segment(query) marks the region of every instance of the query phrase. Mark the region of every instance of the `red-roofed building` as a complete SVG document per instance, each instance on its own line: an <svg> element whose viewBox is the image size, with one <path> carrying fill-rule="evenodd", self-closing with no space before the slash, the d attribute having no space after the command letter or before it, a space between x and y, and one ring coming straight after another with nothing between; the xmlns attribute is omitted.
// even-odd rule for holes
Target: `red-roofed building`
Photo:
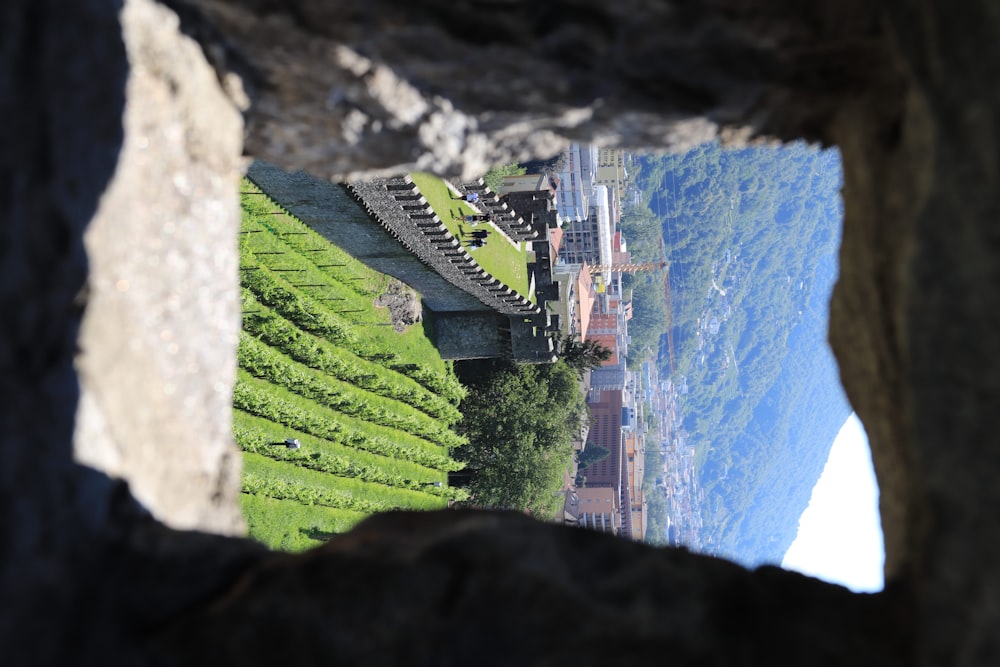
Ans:
<svg viewBox="0 0 1000 667"><path fill-rule="evenodd" d="M619 340L620 330L618 320L618 316L616 312L609 313L593 312L590 317L590 323L584 340L595 341L612 351L612 356L601 365L617 365L619 361Z"/></svg>
<svg viewBox="0 0 1000 667"><path fill-rule="evenodd" d="M608 449L610 453L606 458L585 468L581 472L587 479L587 486L608 486L620 491L622 483L622 443L621 418L623 402L623 391L619 389L593 392L588 404L591 414L591 425L586 446L588 448L594 446Z"/></svg>
<svg viewBox="0 0 1000 667"><path fill-rule="evenodd" d="M596 292L587 264L582 264L576 283L577 304L576 309L577 318L576 329L581 339L585 341L596 299Z"/></svg>
<svg viewBox="0 0 1000 667"><path fill-rule="evenodd" d="M604 459L578 471L585 479L585 489L599 497L605 497L610 493L615 500L608 505L616 505L614 521L618 531L627 535L631 534L631 503L627 481L627 475L623 474L623 465L625 465L624 442L622 435L622 411L624 392L620 389L613 390L592 391L587 403L591 413L591 425L587 438L586 449L595 447L607 449L609 453Z"/></svg>
<svg viewBox="0 0 1000 667"><path fill-rule="evenodd" d="M563 231L561 227L555 227L553 228L548 228L548 240L551 250L551 257L557 257L563 238Z"/></svg>

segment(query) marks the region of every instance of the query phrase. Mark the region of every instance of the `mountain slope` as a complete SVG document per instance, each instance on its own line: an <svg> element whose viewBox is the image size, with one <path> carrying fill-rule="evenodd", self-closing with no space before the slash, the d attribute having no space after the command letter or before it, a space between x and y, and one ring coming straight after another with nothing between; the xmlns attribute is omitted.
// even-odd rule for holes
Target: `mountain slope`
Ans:
<svg viewBox="0 0 1000 667"><path fill-rule="evenodd" d="M711 143L682 155L639 157L636 181L645 205L630 215L655 219L661 228L670 269L676 372L672 380L688 390L678 399L688 443L694 446L699 481L703 491L701 547L746 563L779 562L792 539L835 436L849 412L826 340L827 304L835 276L840 227L840 168L837 154L797 144L780 148L727 150ZM637 339L649 339L649 317L642 311L652 292L636 288ZM670 375L663 336L659 358L662 376Z"/></svg>

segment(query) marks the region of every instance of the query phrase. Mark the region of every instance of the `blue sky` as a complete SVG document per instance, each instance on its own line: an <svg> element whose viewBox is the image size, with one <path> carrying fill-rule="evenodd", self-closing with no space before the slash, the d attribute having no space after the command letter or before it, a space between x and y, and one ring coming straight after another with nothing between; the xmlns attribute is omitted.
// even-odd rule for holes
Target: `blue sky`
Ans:
<svg viewBox="0 0 1000 667"><path fill-rule="evenodd" d="M884 545L878 510L878 490L865 431L857 415L852 413L843 426L834 442L825 468L813 491L810 503L800 519L797 537L783 558L782 567L845 586L857 592L879 591L883 588Z"/></svg>

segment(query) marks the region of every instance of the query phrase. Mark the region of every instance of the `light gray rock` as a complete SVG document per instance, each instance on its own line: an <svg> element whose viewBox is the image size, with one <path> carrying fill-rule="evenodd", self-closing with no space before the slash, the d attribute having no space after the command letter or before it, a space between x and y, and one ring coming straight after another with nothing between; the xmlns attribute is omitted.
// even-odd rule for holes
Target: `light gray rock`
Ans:
<svg viewBox="0 0 1000 667"><path fill-rule="evenodd" d="M234 349L240 326L237 285L238 184L242 169L242 124L239 112L221 89L198 44L182 34L175 13L150 0L128 0L121 15L126 52L130 63L123 121L124 134L117 169L84 238L90 264L87 306L80 333L77 366L82 390L73 447L77 461L128 481L137 500L168 526L230 534L242 533L243 524L238 505L240 456L231 435L231 393L235 375Z"/></svg>

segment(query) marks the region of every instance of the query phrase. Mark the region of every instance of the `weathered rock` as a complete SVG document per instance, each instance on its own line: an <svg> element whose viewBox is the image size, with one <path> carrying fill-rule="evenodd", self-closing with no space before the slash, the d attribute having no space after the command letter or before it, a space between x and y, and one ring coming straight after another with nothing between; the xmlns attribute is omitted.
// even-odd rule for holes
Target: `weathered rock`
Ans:
<svg viewBox="0 0 1000 667"><path fill-rule="evenodd" d="M724 1L702 5L641 2L505 3L485 18L475 4L392 0L170 0L221 76L210 82L189 41L169 36L170 13L146 0L111 0L6 0L0 11L0 357L0 600L0 642L14 662L196 662L239 655L254 665L274 654L283 658L466 663L490 655L526 662L595 662L606 650L665 651L675 662L995 664L1000 658L1000 522L1000 457L989 448L998 429L1000 319L997 138L1000 17L989 2L844 2ZM171 524L234 531L237 519L226 406L235 328L235 191L238 121L222 97L240 98L229 70L242 74L254 102L247 116L247 150L256 157L336 178L416 167L476 176L488 162L552 153L570 139L594 137L618 145L677 148L705 138L799 137L839 144L845 169L845 231L830 330L846 389L868 430L881 489L891 589L878 596L859 596L769 567L752 573L719 561L493 515L402 515L373 521L318 552L297 557L269 554L245 540L173 531L144 514L120 483L72 460L75 453L133 481L135 496ZM83 231L91 222L92 296L86 297ZM83 404L73 362L79 341ZM47 640L28 642L43 622ZM79 338L82 304L90 309Z"/></svg>
<svg viewBox="0 0 1000 667"><path fill-rule="evenodd" d="M82 390L73 447L78 461L130 482L136 498L166 525L237 535L244 529L237 502L239 490L239 453L232 440L230 409L236 362L231 355L240 329L237 286L238 185L241 172L242 126L238 111L223 91L197 44L180 33L177 15L150 0L128 0L121 17L129 68L119 166L85 235L89 266L87 307L80 334L77 365Z"/></svg>
<svg viewBox="0 0 1000 667"><path fill-rule="evenodd" d="M98 475L88 475L72 461L74 418L79 393L73 364L87 268L82 235L115 168L122 137L121 122L127 66L117 16L120 2L83 2L60 8L55 3L14 1L0 6L0 60L0 261L0 452L0 506L3 516L0 537L0 597L5 601L0 616L0 646L16 647L29 636L27 619L49 618L51 643L66 639L82 605L74 608L71 600L85 596L86 584L72 575L68 557L75 546L102 529L112 493L112 483ZM53 645L34 645L30 652L39 662L48 661L57 650Z"/></svg>
<svg viewBox="0 0 1000 667"><path fill-rule="evenodd" d="M489 165L532 156L554 156L571 138L638 147L679 149L719 137L738 142L755 136L824 139L825 126L844 98L866 89L871 64L877 77L882 35L878 8L859 0L790 7L783 2L733 0L712 3L711 7L637 0L561 3L508 2L494 11L474 4L396 0L329 2L325 0L176 0L174 4L199 8L224 38L208 39L211 52L230 54L224 66L237 66L249 82L255 104L248 118L247 148L254 156L291 168L348 180L361 173L372 176L417 168L478 178Z"/></svg>
<svg viewBox="0 0 1000 667"><path fill-rule="evenodd" d="M169 39L169 13L149 2L130 3L123 19L130 28L128 49L123 40L121 1L84 0L70 4L14 0L0 6L0 120L0 299L5 315L0 318L0 586L0 640L6 664L58 664L137 660L149 651L137 638L195 600L215 593L231 568L240 569L263 552L250 544L167 530L137 506L121 483L74 461L75 439L83 455L114 463L116 474L135 475L137 459L147 459L147 469L136 477L138 493L166 520L232 532L241 526L235 505L234 470L224 471L219 458L232 451L225 410L206 412L201 425L191 421L192 411L154 410L168 380L189 372L172 364L195 349L207 356L205 369L219 374L184 383L210 406L227 407L228 386L216 393L212 384L232 378L232 342L217 335L226 323L233 329L234 268L213 277L214 290L198 303L186 299L177 307L194 316L203 308L218 309L220 316L174 354L149 355L137 366L128 335L151 339L163 328L143 328L172 318L147 319L150 294L95 308L83 343L80 338L82 308L92 300L108 302L120 279L162 290L154 276L115 273L140 264L148 274L153 258L188 264L196 277L211 269L201 262L216 250L203 243L202 255L180 250L184 243L147 256L156 239L142 238L133 221L148 235L160 205L165 213L189 206L202 226L222 211L223 230L203 238L234 259L234 174L239 147L238 118L229 113L229 148L214 139L200 147L202 186L215 181L216 196L229 203L220 207L163 194L194 174L171 157L194 153L205 120L173 113L174 87L193 84L169 79L172 59L198 58L198 50L174 31L175 45L146 58L140 51L153 48L148 19L159 25L158 40ZM81 392L74 360L81 344L87 345L79 368L94 375L82 393L93 398L90 440L81 442L87 424L76 420ZM152 469L142 448L157 444L172 427L199 437L188 442L169 442ZM91 245L94 273L88 277L83 231L94 220L99 243ZM152 144L139 151L143 128ZM157 486L160 478L174 480L177 487ZM218 89L209 77L203 96ZM136 193L121 192L123 182L135 186ZM155 424L135 416L158 416ZM146 41L136 48L142 27Z"/></svg>
<svg viewBox="0 0 1000 667"><path fill-rule="evenodd" d="M302 557L278 559L248 570L243 578L209 607L182 617L163 639L163 650L178 655L178 662L303 663L324 655L341 664L566 665L645 664L661 657L677 664L883 665L906 662L909 639L909 612L899 595L854 595L842 588L768 566L752 573L732 563L679 550L661 550L585 530L542 524L515 513L456 512L386 514L367 521L350 533Z"/></svg>
<svg viewBox="0 0 1000 667"><path fill-rule="evenodd" d="M401 332L411 325L422 321L422 309L418 295L411 289L398 280L391 279L384 292L374 300L375 307L383 307L388 309L394 329Z"/></svg>

